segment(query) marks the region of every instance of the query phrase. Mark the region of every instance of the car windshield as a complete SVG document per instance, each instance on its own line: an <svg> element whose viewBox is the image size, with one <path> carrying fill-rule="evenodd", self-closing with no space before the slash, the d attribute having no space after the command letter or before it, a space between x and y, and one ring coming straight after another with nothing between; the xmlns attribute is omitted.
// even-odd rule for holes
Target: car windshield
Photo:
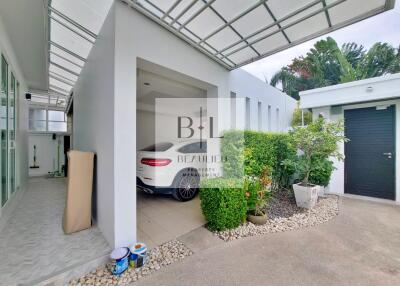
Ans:
<svg viewBox="0 0 400 286"><path fill-rule="evenodd" d="M152 152L161 152L166 151L172 147L173 145L172 143L166 142L162 142L164 143L159 143L151 145L141 150L141 151Z"/></svg>

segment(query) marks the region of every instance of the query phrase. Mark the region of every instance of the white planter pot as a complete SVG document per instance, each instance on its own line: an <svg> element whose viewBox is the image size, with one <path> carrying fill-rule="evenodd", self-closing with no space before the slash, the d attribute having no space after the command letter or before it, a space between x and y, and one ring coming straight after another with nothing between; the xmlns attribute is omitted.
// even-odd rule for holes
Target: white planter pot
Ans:
<svg viewBox="0 0 400 286"><path fill-rule="evenodd" d="M315 185L311 186L303 186L300 184L294 184L293 187L295 195L296 203L298 207L309 209L313 208L317 202L318 196L318 187L320 187Z"/></svg>
<svg viewBox="0 0 400 286"><path fill-rule="evenodd" d="M321 197L325 197L325 187L323 186L316 185L318 191L316 192L318 192L318 196Z"/></svg>

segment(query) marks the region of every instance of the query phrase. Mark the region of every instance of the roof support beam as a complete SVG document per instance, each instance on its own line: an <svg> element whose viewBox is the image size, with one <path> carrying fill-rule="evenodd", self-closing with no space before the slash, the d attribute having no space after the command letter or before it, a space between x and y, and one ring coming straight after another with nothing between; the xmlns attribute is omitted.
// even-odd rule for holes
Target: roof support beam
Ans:
<svg viewBox="0 0 400 286"><path fill-rule="evenodd" d="M62 13L54 8L50 6L47 8L53 13L57 15L69 23L82 31L95 39L97 38L97 35L95 33L84 27L78 23Z"/></svg>
<svg viewBox="0 0 400 286"><path fill-rule="evenodd" d="M51 15L49 15L49 18L54 21L56 22L63 27L74 33L92 44L96 43L95 42L95 40L93 40L86 36L74 29L69 26L63 22Z"/></svg>
<svg viewBox="0 0 400 286"><path fill-rule="evenodd" d="M325 10L325 13L329 27L332 27L331 19L330 18L329 11L327 10ZM326 0L321 0L321 1L323 5L323 7L326 7L327 3L326 5Z"/></svg>
<svg viewBox="0 0 400 286"><path fill-rule="evenodd" d="M67 81L61 78L51 74L51 71L49 74L49 78L56 80L65 84L71 86L71 89L74 85L74 83Z"/></svg>
<svg viewBox="0 0 400 286"><path fill-rule="evenodd" d="M49 89L53 91L57 92L62 95L68 96L69 95L69 91L66 90L53 85L49 85Z"/></svg>
<svg viewBox="0 0 400 286"><path fill-rule="evenodd" d="M244 41L248 40L248 39L257 35L286 20L310 8L320 3L321 0L316 0L295 11L289 14L275 22L268 25L252 33L245 37L244 38L243 40L239 40L218 51L215 55L215 56L222 53L227 50L243 42Z"/></svg>
<svg viewBox="0 0 400 286"><path fill-rule="evenodd" d="M51 76L59 78L65 81L67 81L71 83L72 85L72 87L75 83L76 82L63 76L53 71L50 71L49 74L49 76Z"/></svg>
<svg viewBox="0 0 400 286"><path fill-rule="evenodd" d="M155 5L151 2L147 0L143 0L148 4L158 11L161 12L163 12L159 7ZM185 27L184 29L194 37L198 39L199 40L201 40L201 38L196 34L192 31ZM209 48L215 52L217 52L217 50L212 46L206 42L204 44L208 46ZM226 59L233 65L231 66L235 66L235 63L233 62L229 59ZM175 19L169 15L167 17L171 19ZM172 24L172 23L168 25L172 28L170 29L176 29L170 25ZM179 25L182 25L177 21L176 23ZM197 0L193 1L195 2L199 1ZM154 15L155 17L157 16L155 15Z"/></svg>
<svg viewBox="0 0 400 286"><path fill-rule="evenodd" d="M227 23L227 20L211 6L209 8L225 23ZM228 25L232 31L238 35L242 40L243 38L243 37L233 26L229 25ZM254 51L257 56L260 56L259 52L252 46L249 47ZM246 44L249 44L247 43L249 42L245 41ZM204 0L203 0L204 2L206 1Z"/></svg>
<svg viewBox="0 0 400 286"><path fill-rule="evenodd" d="M264 3L264 6L268 13L270 15L274 22L277 22L277 19L267 4L268 3ZM285 38L288 42L290 44L291 42L285 31L282 31L282 33ZM282 28L281 24L278 23L277 25L278 29L281 29Z"/></svg>
<svg viewBox="0 0 400 286"><path fill-rule="evenodd" d="M212 5L216 0L210 0L201 8L188 19L178 28L178 31L180 31L188 24L204 11L206 9Z"/></svg>
<svg viewBox="0 0 400 286"><path fill-rule="evenodd" d="M55 66L56 67L57 67L75 76L79 77L79 74L64 67L58 64L51 61L50 60L50 64Z"/></svg>
<svg viewBox="0 0 400 286"><path fill-rule="evenodd" d="M172 24L168 24L164 21L161 21L159 16L156 15L147 9L142 6L131 0L121 0L132 8L138 11L160 25L187 43L191 46L197 49L202 53L208 56L216 62L223 66L228 70L232 69L235 65L234 63L230 64L227 62L232 62L230 59L222 60L216 57L213 57L213 53L203 47L197 45L195 41L189 37L177 31L178 30L170 25ZM217 49L211 47L212 51ZM196 38L200 39L197 35ZM152 2L148 2L149 4ZM199 0L194 0L197 1Z"/></svg>
<svg viewBox="0 0 400 286"><path fill-rule="evenodd" d="M173 4L165 13L161 18L161 20L164 20L168 15L169 17L169 14L183 1L181 0L176 0Z"/></svg>
<svg viewBox="0 0 400 286"><path fill-rule="evenodd" d="M201 40L199 43L200 44L213 36L224 29L225 28L229 26L231 26L231 24L235 22L258 7L266 2L268 0L262 0L247 9L243 12L238 15L229 21L225 21L225 24L220 27L209 34L202 39Z"/></svg>
<svg viewBox="0 0 400 286"><path fill-rule="evenodd" d="M229 56L249 46L259 42L277 33L284 31L284 30L293 26L316 15L327 10L328 9L340 4L346 1L347 0L339 0L327 6L317 10L316 11L297 20L279 29L268 34L257 39L252 41L244 46L236 49L223 56L224 58Z"/></svg>
<svg viewBox="0 0 400 286"><path fill-rule="evenodd" d="M61 59L66 61L72 64L81 69L84 67L74 62L69 59L64 57L65 56L61 56L59 53L52 51L50 51L50 54L52 54L56 56L57 57L61 58Z"/></svg>
<svg viewBox="0 0 400 286"><path fill-rule="evenodd" d="M184 14L198 2L198 0L193 0L190 4L177 15L170 24L170 26L171 26L179 20Z"/></svg>
<svg viewBox="0 0 400 286"><path fill-rule="evenodd" d="M63 51L80 60L83 62L86 62L86 59L83 57L73 52L58 44L52 41L49 41L49 44Z"/></svg>

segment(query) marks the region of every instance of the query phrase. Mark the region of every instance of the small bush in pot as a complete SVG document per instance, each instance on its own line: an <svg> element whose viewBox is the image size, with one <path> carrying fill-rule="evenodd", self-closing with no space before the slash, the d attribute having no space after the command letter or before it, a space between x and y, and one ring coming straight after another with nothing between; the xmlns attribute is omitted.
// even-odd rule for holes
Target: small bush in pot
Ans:
<svg viewBox="0 0 400 286"><path fill-rule="evenodd" d="M247 210L248 208L247 220L255 224L259 225L267 223L268 217L265 211L266 211L267 202L270 195L270 190L271 180L269 176L269 172L267 168L262 174L261 178L250 178L246 179L245 184L245 193L247 200Z"/></svg>
<svg viewBox="0 0 400 286"><path fill-rule="evenodd" d="M318 195L323 197L325 187L329 184L332 172L336 169L335 168L332 161L327 158L325 158L317 156L318 157L316 157L312 159L313 169L310 174L309 178L309 182L316 185L320 186Z"/></svg>
<svg viewBox="0 0 400 286"><path fill-rule="evenodd" d="M313 162L313 159L318 157L323 158L335 158L339 160L343 160L343 155L339 152L338 143L340 142L347 141L344 135L344 126L342 121L332 122L327 123L323 118L319 118L305 127L295 127L293 131L290 132L295 147L299 150L301 154L296 156L294 160L284 160L285 165L293 166L296 170L300 177L301 182L293 185L294 193L295 191L296 202L299 207L311 208L315 205L317 198L317 188L310 181L310 175L317 169L318 165Z"/></svg>
<svg viewBox="0 0 400 286"><path fill-rule="evenodd" d="M247 203L243 186L243 180L237 179L214 178L212 179L203 179L200 183L200 191L199 195L201 202L202 211L208 224L209 229L219 231L235 228L241 224L246 220Z"/></svg>

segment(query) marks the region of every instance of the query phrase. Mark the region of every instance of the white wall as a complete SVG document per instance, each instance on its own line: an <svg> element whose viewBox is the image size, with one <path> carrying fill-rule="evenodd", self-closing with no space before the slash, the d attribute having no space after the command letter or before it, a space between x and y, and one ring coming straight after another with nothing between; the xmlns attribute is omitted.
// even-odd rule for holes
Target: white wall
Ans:
<svg viewBox="0 0 400 286"><path fill-rule="evenodd" d="M58 146L60 143L59 156L59 169L61 172L61 166L64 165L65 160L64 151L64 136L58 134L54 141L52 134L41 134L29 134L29 166L33 166L34 162L33 158L34 156L34 144L36 147L36 164L40 168L29 168L29 176L31 177L48 175L48 173L57 170L57 160Z"/></svg>
<svg viewBox="0 0 400 286"><path fill-rule="evenodd" d="M217 87L218 91L215 96L229 98L231 90L239 97L252 97L252 113L257 110L257 101L265 102L265 111L269 103L274 111L278 106L281 111L281 125L284 130L295 106L295 100L287 97L276 89L264 83L242 70L230 72L142 15L117 0L110 11L101 31L95 46L92 50L75 90L74 115L74 148L94 151L98 153L97 192L98 223L109 242L115 246L126 246L136 240L136 149L136 99L137 63L140 58ZM257 115L255 115L255 125L251 128L257 128Z"/></svg>
<svg viewBox="0 0 400 286"><path fill-rule="evenodd" d="M28 104L25 98L25 92L27 91L27 87L25 79L20 68L20 66L15 54L5 27L1 18L0 19L0 53L4 55L9 65L9 67L12 71L20 85L20 92L18 101L19 105L17 108L18 120L17 118L18 129L16 135L16 157L17 179L16 181L18 190L24 187L27 181L28 175ZM13 201L13 197L11 197L5 207L0 212L0 216L4 216L5 212L10 213L12 208L7 209L7 205ZM14 196L18 193L17 191Z"/></svg>
<svg viewBox="0 0 400 286"><path fill-rule="evenodd" d="M138 58L154 63L217 87L218 97L230 98L230 91L236 92L237 97L251 97L251 106L252 121L252 128L257 128L257 102L260 101L271 104L273 110L280 106L282 126L286 127L288 119L296 105L295 100L285 97L280 91L266 84L242 70L228 71L172 34L139 13L117 1L115 5L116 19L115 26L116 36L115 49L115 104L114 108L115 116L115 182L115 205L121 206L116 210L117 214L116 229L119 244L129 241L135 240L135 232L126 229L125 225L133 225L135 221L135 209L131 207L136 204L136 194L132 189L136 184L135 179L136 167L134 163L136 154L131 150L136 150L136 118L135 114L136 108L136 75Z"/></svg>
<svg viewBox="0 0 400 286"><path fill-rule="evenodd" d="M94 214L98 225L110 245L114 245L115 239L115 230L114 226L115 214L114 212L116 207L114 203L115 191L114 179L115 175L115 155L114 142L115 138L114 97L114 14L111 9L102 29L99 34L96 44L92 49L74 90L73 146L75 150L92 151L96 153L97 163L95 177L95 194L96 201Z"/></svg>

